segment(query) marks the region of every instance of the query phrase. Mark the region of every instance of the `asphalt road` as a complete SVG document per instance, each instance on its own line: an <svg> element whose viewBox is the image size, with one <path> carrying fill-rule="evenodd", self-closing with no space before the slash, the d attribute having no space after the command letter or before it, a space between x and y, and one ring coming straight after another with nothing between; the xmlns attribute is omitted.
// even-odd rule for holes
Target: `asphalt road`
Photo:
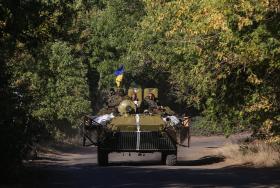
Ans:
<svg viewBox="0 0 280 188"><path fill-rule="evenodd" d="M255 168L248 166L236 165L228 164L222 156L217 156L213 151L226 143L238 140L237 137L229 139L219 136L213 137L193 137L191 148L180 147L178 154L178 164L175 166L168 166L160 165L160 154L156 153L143 156L139 156L135 154L118 154L114 153L109 155L110 165L106 167L99 167L96 163L96 147L82 148L62 148L60 153L43 154L40 159L28 164L31 178L24 183L21 187L55 187L59 188L63 187L96 188L104 188L111 187L122 188L131 187L135 188L174 187L280 187L280 168Z"/></svg>

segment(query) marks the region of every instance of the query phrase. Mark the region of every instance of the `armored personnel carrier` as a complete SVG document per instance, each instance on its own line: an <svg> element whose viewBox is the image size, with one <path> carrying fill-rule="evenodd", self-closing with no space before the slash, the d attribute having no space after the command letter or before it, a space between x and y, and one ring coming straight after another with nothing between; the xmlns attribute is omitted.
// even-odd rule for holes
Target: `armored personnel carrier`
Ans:
<svg viewBox="0 0 280 188"><path fill-rule="evenodd" d="M82 128L83 138L83 146L92 145L96 145L98 148L98 164L105 167L108 163L108 155L112 152L131 152L146 153L161 152L161 160L163 164L170 165L175 165L177 160L177 149L179 129L181 124L178 118L176 118L171 110L166 107L159 106L157 102L158 96L158 90L155 88L146 88L143 93L141 88L130 88L128 91L128 97L120 102L116 111L119 113L114 113L97 116L85 116Z"/></svg>

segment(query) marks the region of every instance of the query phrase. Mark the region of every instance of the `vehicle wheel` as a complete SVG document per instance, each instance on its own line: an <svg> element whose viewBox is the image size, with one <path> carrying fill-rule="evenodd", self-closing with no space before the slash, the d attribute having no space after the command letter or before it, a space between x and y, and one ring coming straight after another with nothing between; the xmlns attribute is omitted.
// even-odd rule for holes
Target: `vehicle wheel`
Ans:
<svg viewBox="0 0 280 188"><path fill-rule="evenodd" d="M176 164L177 162L177 155L173 154L169 155L166 156L166 160L165 164L169 166L172 166Z"/></svg>
<svg viewBox="0 0 280 188"><path fill-rule="evenodd" d="M101 149L98 149L97 161L99 166L107 166L108 164L108 155L109 153Z"/></svg>

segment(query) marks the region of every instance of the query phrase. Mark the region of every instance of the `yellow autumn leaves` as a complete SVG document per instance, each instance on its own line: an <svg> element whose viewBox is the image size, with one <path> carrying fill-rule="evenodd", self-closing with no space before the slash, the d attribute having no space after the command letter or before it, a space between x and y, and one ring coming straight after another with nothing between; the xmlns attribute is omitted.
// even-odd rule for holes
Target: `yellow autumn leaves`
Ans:
<svg viewBox="0 0 280 188"><path fill-rule="evenodd" d="M227 20L222 10L220 10L218 1L200 1L200 2L192 0L186 1L187 0L173 1L164 3L164 1L151 1L147 0L146 5L149 16L154 17L154 19L150 19L151 23L143 24L147 27L150 27L152 24L157 26L153 28L155 32L165 32L166 38L171 38L175 35L179 33L184 35L193 36L200 34L204 34L205 35L216 30L227 30Z"/></svg>

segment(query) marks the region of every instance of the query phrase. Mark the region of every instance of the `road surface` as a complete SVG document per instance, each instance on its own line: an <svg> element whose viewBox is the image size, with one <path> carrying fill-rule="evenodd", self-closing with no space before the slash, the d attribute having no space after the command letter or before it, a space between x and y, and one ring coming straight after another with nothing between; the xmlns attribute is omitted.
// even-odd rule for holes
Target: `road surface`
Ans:
<svg viewBox="0 0 280 188"><path fill-rule="evenodd" d="M222 156L217 156L214 151L228 142L238 141L238 137L227 139L222 136L214 136L212 137L196 137L192 138L192 144L190 148L180 147L178 154L178 164L175 166L168 166L160 165L160 154L147 154L144 156L139 156L135 154L122 154L114 153L109 155L110 165L106 167L99 167L96 163L96 147L80 148L64 147L57 153L50 153L42 155L40 159L30 163L29 171L31 179L26 179L22 187L48 187L60 188L64 187L71 188L105 188L110 187L121 188L134 187L132 188L177 187L280 187L280 168L256 168L248 166L236 165L228 164Z"/></svg>

